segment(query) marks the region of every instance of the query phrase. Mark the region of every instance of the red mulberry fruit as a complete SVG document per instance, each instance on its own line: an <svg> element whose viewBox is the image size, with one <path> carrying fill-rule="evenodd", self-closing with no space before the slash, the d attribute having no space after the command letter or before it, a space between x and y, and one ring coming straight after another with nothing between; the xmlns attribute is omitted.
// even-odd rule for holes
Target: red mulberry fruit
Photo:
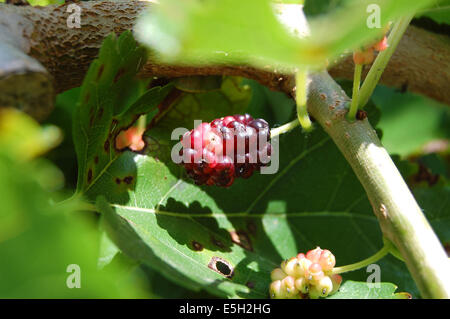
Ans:
<svg viewBox="0 0 450 319"><path fill-rule="evenodd" d="M229 188L237 177L248 178L256 171L260 171L261 167L266 166L270 160L271 151L269 123L262 119L254 119L248 114L223 117L214 120L210 123L203 123L184 135L180 140L183 148L180 152L182 159L181 163L186 169L188 175L199 185L215 185Z"/></svg>

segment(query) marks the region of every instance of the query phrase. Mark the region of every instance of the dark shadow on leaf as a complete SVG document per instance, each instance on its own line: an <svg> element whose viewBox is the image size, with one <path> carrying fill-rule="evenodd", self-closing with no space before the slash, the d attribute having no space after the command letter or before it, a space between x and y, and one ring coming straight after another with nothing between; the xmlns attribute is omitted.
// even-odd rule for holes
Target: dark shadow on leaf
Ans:
<svg viewBox="0 0 450 319"><path fill-rule="evenodd" d="M187 207L183 203L176 201L172 198L169 198L166 205L160 207L160 211L174 212L188 215L191 214L204 214L205 217L191 217L182 218L175 216L169 216L165 214L156 214L157 222L159 226L167 231L172 238L182 245L186 245L190 249L200 253L204 249L212 251L230 252L232 243L229 233L225 229L220 228L216 220L210 216L212 212L209 208L201 206L199 202L195 201Z"/></svg>

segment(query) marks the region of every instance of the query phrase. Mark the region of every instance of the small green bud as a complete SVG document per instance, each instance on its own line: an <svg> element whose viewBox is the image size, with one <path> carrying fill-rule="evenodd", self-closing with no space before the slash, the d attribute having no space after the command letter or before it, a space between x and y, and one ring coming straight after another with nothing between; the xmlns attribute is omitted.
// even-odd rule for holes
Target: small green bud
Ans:
<svg viewBox="0 0 450 319"><path fill-rule="evenodd" d="M281 282L280 280L276 280L271 283L269 291L271 300L272 299L281 299L285 298L285 295L282 289L281 288Z"/></svg>
<svg viewBox="0 0 450 319"><path fill-rule="evenodd" d="M285 274L281 268L275 268L271 273L271 280L273 281L280 280L284 279L287 275L286 272Z"/></svg>
<svg viewBox="0 0 450 319"><path fill-rule="evenodd" d="M290 276L288 276L282 280L281 283L281 290L283 291L287 298L293 298L297 296L298 295L298 291L295 286L295 281L294 277Z"/></svg>
<svg viewBox="0 0 450 319"><path fill-rule="evenodd" d="M324 272L331 271L334 267L336 263L336 260L334 255L328 250L323 250L320 256L318 263L321 265L322 269Z"/></svg>
<svg viewBox="0 0 450 319"><path fill-rule="evenodd" d="M314 263L318 263L319 261L320 256L322 252L322 249L319 247L317 247L313 250L311 250L307 252L306 257L308 259L312 262Z"/></svg>
<svg viewBox="0 0 450 319"><path fill-rule="evenodd" d="M317 290L321 292L321 297L325 297L329 295L331 292L333 288L333 284L331 278L328 276L326 276L322 278L315 287Z"/></svg>
<svg viewBox="0 0 450 319"><path fill-rule="evenodd" d="M316 284L321 281L324 277L325 276L321 266L317 263L313 263L309 268L310 277L310 281L314 284Z"/></svg>
<svg viewBox="0 0 450 319"><path fill-rule="evenodd" d="M342 276L338 275L339 274L335 274L330 276L333 286L333 288L330 294L333 294L338 291L339 288L342 282Z"/></svg>
<svg viewBox="0 0 450 319"><path fill-rule="evenodd" d="M299 260L295 257L291 257L284 265L284 269L282 269L287 275L292 276L293 276L295 271L294 270L295 265L298 261Z"/></svg>
<svg viewBox="0 0 450 319"><path fill-rule="evenodd" d="M306 279L303 277L301 277L295 280L295 285L296 289L302 293L302 294L306 294L308 291L308 285Z"/></svg>

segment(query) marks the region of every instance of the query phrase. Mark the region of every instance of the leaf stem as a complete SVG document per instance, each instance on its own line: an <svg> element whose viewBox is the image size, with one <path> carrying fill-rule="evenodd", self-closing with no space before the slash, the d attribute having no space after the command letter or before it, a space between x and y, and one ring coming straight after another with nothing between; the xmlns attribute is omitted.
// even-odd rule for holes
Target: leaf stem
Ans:
<svg viewBox="0 0 450 319"><path fill-rule="evenodd" d="M383 51L379 53L374 62L370 70L365 79L360 91L359 100L359 108L362 109L366 105L370 98L374 90L380 79L383 72L395 50L410 22L414 16L414 13L413 13L402 18L395 23L389 36L388 37L388 47Z"/></svg>
<svg viewBox="0 0 450 319"><path fill-rule="evenodd" d="M300 123L298 119L296 119L283 125L279 127L271 129L270 134L271 137L273 137L286 133L290 131L294 128L298 126L299 126Z"/></svg>
<svg viewBox="0 0 450 319"><path fill-rule="evenodd" d="M348 119L352 122L356 120L356 114L358 109L359 97L360 84L361 80L361 76L363 65L361 64L355 64L354 76L353 85L352 100L349 112L347 115Z"/></svg>
<svg viewBox="0 0 450 319"><path fill-rule="evenodd" d="M296 72L295 76L296 90L296 96L297 112L298 120L305 131L312 131L312 124L308 114L307 107L307 78L308 72L305 70L301 70Z"/></svg>
<svg viewBox="0 0 450 319"><path fill-rule="evenodd" d="M371 256L359 262L339 267L335 267L331 272L333 274L339 274L347 272L354 271L367 266L376 262L385 256L390 252L390 246L385 244L378 252Z"/></svg>
<svg viewBox="0 0 450 319"><path fill-rule="evenodd" d="M147 116L148 115L144 114L140 116L137 122L137 127L138 131L145 131L146 127L146 120Z"/></svg>

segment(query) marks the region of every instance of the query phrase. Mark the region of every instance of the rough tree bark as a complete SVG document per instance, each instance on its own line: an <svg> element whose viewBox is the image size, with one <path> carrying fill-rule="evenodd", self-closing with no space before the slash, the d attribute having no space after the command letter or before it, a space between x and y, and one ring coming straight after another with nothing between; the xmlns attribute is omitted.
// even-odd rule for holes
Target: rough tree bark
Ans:
<svg viewBox="0 0 450 319"><path fill-rule="evenodd" d="M54 94L80 85L84 75L90 63L96 56L103 39L111 32L119 33L132 28L135 20L142 10L155 4L134 0L123 2L102 1L98 2L81 2L77 3L81 8L81 28L68 28L67 19L71 13L67 11L67 5L42 7L20 6L0 4L0 106L15 106L24 109L35 117L42 119L51 111L51 103ZM450 70L450 43L448 37L410 26L382 77L382 83L398 88L407 85L409 90L425 95L450 105L450 74L443 71ZM152 76L175 77L197 75L238 75L256 80L272 89L289 93L291 80L290 76L243 66L182 67L163 65L149 61L142 72L141 76ZM330 75L352 79L353 65L350 58L331 68Z"/></svg>

